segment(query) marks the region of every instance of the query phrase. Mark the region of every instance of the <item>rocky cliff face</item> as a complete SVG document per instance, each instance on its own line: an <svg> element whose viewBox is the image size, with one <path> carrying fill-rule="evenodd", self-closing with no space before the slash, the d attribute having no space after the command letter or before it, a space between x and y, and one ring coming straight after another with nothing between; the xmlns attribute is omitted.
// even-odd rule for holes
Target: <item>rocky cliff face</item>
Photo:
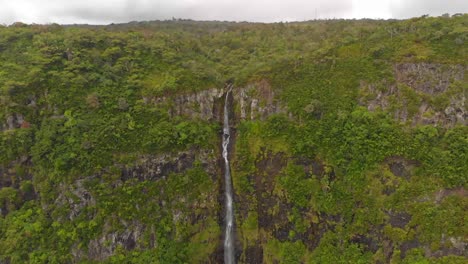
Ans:
<svg viewBox="0 0 468 264"><path fill-rule="evenodd" d="M168 113L172 116L182 116L205 120L221 120L222 115L224 92L224 88L213 88L189 94L185 94L172 96L152 98L144 98L145 102L169 108ZM274 91L267 81L263 80L243 87L233 87L234 120L265 120L269 115L277 113L287 113L287 109L281 104L276 96Z"/></svg>
<svg viewBox="0 0 468 264"><path fill-rule="evenodd" d="M222 225L222 211L220 207L222 196L219 157L216 150L192 149L173 153L163 153L156 155L139 155L132 164L115 164L110 168L103 168L101 173L94 175L84 175L76 180L64 182L55 187L56 196L52 204L44 205L43 210L54 213L56 223L72 223L85 217L90 221L99 217L93 208L102 207L103 195L96 187L103 177L113 177L113 186L105 187L117 192L129 184L132 186L139 183L154 183L158 186L162 186L169 182L195 168L201 169L209 176L212 189L199 195L189 203L186 197L187 193L181 193L169 199L165 195L166 190L162 187L153 202L148 199L148 203L156 204L170 215L174 223L187 223L193 226L204 226L213 229L213 222L220 229ZM119 209L118 209L100 223L95 223L100 229L98 236L90 239L85 248L77 244L73 244L71 253L77 262L84 259L102 261L116 254L119 249L134 250L156 248L159 242L157 236L157 223L152 224L136 219L122 219L116 216ZM195 93L156 98L145 98L146 102L166 108L171 117L181 116L215 122L221 122L225 90L221 88L213 88ZM287 109L279 103L271 86L265 80L245 86L233 89L232 106L233 125L243 120L263 120L274 113L287 113ZM37 198L34 189L19 192L20 183L33 180L32 162L30 156L23 156L9 164L0 166L0 188L10 188L14 192L25 197L23 201ZM23 128L26 122L22 114L14 113L7 118L2 126L2 130L14 130ZM5 215L21 205L13 204L0 204L1 213ZM222 247L213 250L211 261L215 263L222 259ZM221 232L212 232L208 238L210 240L220 240L212 244L222 245ZM142 210L138 204L133 210ZM114 206L119 207L117 201ZM18 168L23 168L20 172Z"/></svg>
<svg viewBox="0 0 468 264"><path fill-rule="evenodd" d="M295 241L301 241L309 251L315 250L320 244L326 233L336 229L346 216L344 212L339 212L332 214L321 212L312 206L298 210L285 196L284 190L279 191L278 180L281 176L288 163L293 163L301 168L305 175L306 180L316 178L321 184L321 192L328 193L338 179L333 168L319 159L299 158L288 157L286 153L274 153L265 150L255 157L255 164L252 174L248 176L248 180L254 188L251 194L245 194L237 196L237 220L244 225L243 232L239 232L240 263L269 263L273 261L268 257L278 253L269 251L266 246L273 240L282 242ZM356 234L349 238L351 242L375 254L381 254L386 263L391 263L391 258L403 258L413 249L423 249L426 257L440 257L450 255L463 256L467 257L468 244L465 239L457 235L443 234L437 247L432 247L414 235L414 229L413 215L404 208L398 210L389 210L384 213L384 224L373 227L365 233ZM380 165L379 171L387 174L375 177L374 187L387 199L391 200L398 187L412 180L421 164L417 161L397 156L392 156L384 160ZM437 204L457 196L463 198L468 196L467 192L463 187L453 189L439 189L421 198L420 203ZM394 243L386 233L390 230L411 230L410 240L403 243ZM298 228L297 223L304 219L307 223L301 233L296 232ZM255 232L251 227L246 227L252 222L252 217L256 218ZM360 204L356 204L356 210L361 210Z"/></svg>
<svg viewBox="0 0 468 264"><path fill-rule="evenodd" d="M158 197L147 197L147 202L143 201L131 210L139 211L144 209L139 207L149 203L158 203L158 207L170 214L171 220L175 223L182 222L192 226L203 226L218 218L218 195L220 172L218 164L218 158L213 150L192 150L156 155L144 155L137 157L134 163L129 165L117 165L113 168L115 177L111 189L118 190L134 184L152 182L160 186ZM102 261L112 256L120 249L130 250L139 249L151 249L161 243L156 236L158 222L150 223L139 217L128 219L115 217L119 214L118 210L113 212L103 220L102 229L97 237L90 240L86 248L82 248L77 244L72 247L72 255L77 262L84 259ZM56 221L60 222L67 221L72 221L87 214L90 219L95 219L96 215L89 212L99 203L106 199L93 187L105 175L95 175L75 181L71 184L61 184L58 188L58 196L54 202L54 206L64 212ZM214 188L190 200L186 197L189 193L179 193L169 199L162 193L170 191L164 189L165 182L174 181L174 177L178 177L195 167L201 168L209 177L210 183ZM219 254L214 254L211 258L216 259ZM214 232L214 239L220 239ZM157 211L148 213L158 214ZM151 191L143 189L146 193Z"/></svg>
<svg viewBox="0 0 468 264"><path fill-rule="evenodd" d="M148 200L136 205L133 211L145 211L141 207L155 204L158 209L164 210L175 225L183 223L211 232L201 239L201 245L209 241L221 246L222 208L221 169L218 150L195 149L155 155L139 155L132 164L116 164L111 168L104 168L102 174L84 177L71 183L63 183L58 186L54 205L65 212L56 218L57 222L71 222L85 215L93 220L96 216L93 208L106 196L91 186L110 174L114 177L113 184L108 191L125 189L128 183L145 186L137 190L141 192L149 192L144 182L157 183L152 197L145 193ZM302 241L309 252L316 249L325 233L336 228L336 222L343 222L343 215L322 213L313 208L293 211L293 203L287 201L277 182L289 161L302 168L307 179L315 177L321 184L322 190L325 194L336 179L334 169L318 159L291 157L282 152L275 153L265 150L254 158L253 173L247 177L254 189L248 196L238 193L235 198L236 205L236 219L239 225L248 225L253 218L257 221L253 229L243 228L243 232L238 232L238 259L245 263L263 263L271 252L265 252L265 246L271 238L279 242ZM379 109L392 112L397 120L413 124L436 124L450 127L459 124L466 125L468 112L465 104L467 88L463 86L466 69L462 65L422 64L399 64L394 66L395 84L384 80L380 83L361 83L363 95L360 102L373 112ZM150 224L136 217L125 219L118 216L119 208L103 220L98 235L90 239L86 247L72 245L72 254L76 262L86 259L97 261L103 261L123 250L155 249L161 242L157 236L157 222ZM221 122L225 90L221 88L214 88L193 93L155 98L144 98L145 102L167 109L171 117L181 116L215 122ZM267 81L261 81L233 89L233 125L245 120L264 120L276 113L288 114L287 108L280 103L277 95ZM357 235L350 240L375 254L380 249L387 260L399 252L403 256L413 248L425 248L425 256L443 256L449 254L466 256L467 244L463 238L447 234L441 239L442 246L435 249L415 239L398 245L383 236L383 225L365 234ZM379 165L390 172L378 182L379 190L387 196L393 195L397 186L411 179L418 162L399 157L390 157ZM198 194L194 199L186 199L186 192L172 196L166 196L165 184L194 168L201 168L209 177L209 190ZM32 180L32 171L19 172L15 170L15 164L31 167L30 157L22 157L7 166L0 167L0 187L19 188L18 181ZM402 210L385 212L391 228L405 229L411 223L412 215ZM448 194L466 197L466 190L440 189L425 201L433 204L442 201ZM5 121L4 129L20 129L25 121L21 114L14 114ZM216 263L222 260L222 248L213 248L209 261ZM298 219L306 219L310 222L301 234L295 232ZM32 191L21 193L33 199L36 194ZM197 235L188 228L187 236L191 239ZM1 205L3 214L8 213L8 205ZM180 234L172 230L174 239L181 239Z"/></svg>
<svg viewBox="0 0 468 264"><path fill-rule="evenodd" d="M466 104L466 98L468 95L468 87L466 87L466 67L461 65L451 65L424 63L402 63L393 66L395 84L385 81L370 84L366 83L361 83L361 89L364 95L361 99L361 103L367 106L368 109L372 111L380 109L392 112L395 118L403 122L408 122L413 125L420 124L436 124L450 127L458 124L467 125L468 112Z"/></svg>
<svg viewBox="0 0 468 264"><path fill-rule="evenodd" d="M18 129L16 128L21 128L22 126L27 125L23 115L18 113L13 113L13 114L8 116L3 124L0 124L0 131Z"/></svg>

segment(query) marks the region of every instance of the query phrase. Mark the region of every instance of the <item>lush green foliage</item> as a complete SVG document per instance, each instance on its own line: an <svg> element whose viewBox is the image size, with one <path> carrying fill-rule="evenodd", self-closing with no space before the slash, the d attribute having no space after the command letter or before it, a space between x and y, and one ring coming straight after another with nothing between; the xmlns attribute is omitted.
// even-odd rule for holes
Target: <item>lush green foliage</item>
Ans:
<svg viewBox="0 0 468 264"><path fill-rule="evenodd" d="M147 179L142 175L158 168L148 168L134 177L125 177L124 170L135 167L146 157L159 157L183 151L197 153L207 149L219 156L220 126L215 120L194 119L170 112L173 97L231 83L238 87L264 79L271 85L277 99L290 113L270 115L266 120L240 121L236 112L232 170L236 207L236 221L242 262L247 262L253 252L260 252L261 259L269 263L463 263L465 257L452 255L457 241L466 241L468 149L468 130L466 126L416 125L394 119L394 111L405 107L410 118L417 115L422 102L427 102L434 111L444 112L455 95L467 93L466 77L453 83L445 92L435 95L424 94L396 81L394 65L401 63L425 63L467 66L468 15L438 18L422 17L403 21L339 20L267 24L181 21L147 22L104 26L14 25L0 28L0 219L0 261L12 263L65 263L79 261L86 263L182 263L216 261L221 240L220 182L206 172L206 157L198 157L186 168L157 179ZM389 96L387 109L369 111L365 103L372 95L362 87L372 83L381 94L396 86L400 97ZM129 233L138 235L138 241L131 241ZM422 248L435 252L431 258ZM104 252L92 252L98 245ZM398 214L410 216L401 221ZM170 103L159 104L163 97Z"/></svg>

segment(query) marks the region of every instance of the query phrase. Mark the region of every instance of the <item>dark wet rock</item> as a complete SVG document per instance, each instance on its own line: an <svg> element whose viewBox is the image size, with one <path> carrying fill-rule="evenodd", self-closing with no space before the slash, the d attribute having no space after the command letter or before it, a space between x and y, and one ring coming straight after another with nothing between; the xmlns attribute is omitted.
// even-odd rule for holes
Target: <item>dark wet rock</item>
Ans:
<svg viewBox="0 0 468 264"><path fill-rule="evenodd" d="M393 254L394 249L394 245L393 245L392 241L387 240L383 240L382 245L382 251L384 256L385 262L386 263L390 263L391 258Z"/></svg>
<svg viewBox="0 0 468 264"><path fill-rule="evenodd" d="M24 202L36 199L37 198L37 194L32 184L28 184L26 189L24 183L27 181L32 181L33 177L32 168L33 165L30 156L24 155L18 157L14 160L6 164L0 164L0 189L6 187L12 188L14 190L18 193L18 201L16 204L19 208ZM0 204L0 208L1 214L6 215L9 211L8 209Z"/></svg>
<svg viewBox="0 0 468 264"><path fill-rule="evenodd" d="M386 164L388 164L389 169L395 176L404 178L408 179L411 177L412 171L414 168L420 165L419 162L402 158L404 157L392 156L394 157L389 157L385 160Z"/></svg>
<svg viewBox="0 0 468 264"><path fill-rule="evenodd" d="M284 226L280 228L277 228L279 229L273 231L273 236L281 242L283 242L287 241L289 237L289 233L292 228L288 226Z"/></svg>
<svg viewBox="0 0 468 264"><path fill-rule="evenodd" d="M298 158L295 162L296 164L304 167L307 176L311 176L314 175L319 177L323 176L323 175L325 171L325 167L322 162L319 161L314 159L307 158L301 157L303 158Z"/></svg>
<svg viewBox="0 0 468 264"><path fill-rule="evenodd" d="M389 218L389 222L392 227L402 228L403 229L411 220L411 216L409 213L405 212L394 212L390 211L389 213L388 211Z"/></svg>
<svg viewBox="0 0 468 264"><path fill-rule="evenodd" d="M386 196L393 194L396 190L397 189L393 186L388 186L386 185L383 190L383 194L388 195Z"/></svg>
<svg viewBox="0 0 468 264"><path fill-rule="evenodd" d="M359 244L363 245L365 249L374 253L380 248L379 244L377 240L373 238L368 235L367 236L365 235L357 234L359 235L355 235L350 241L353 243Z"/></svg>
<svg viewBox="0 0 468 264"><path fill-rule="evenodd" d="M285 212L290 210L289 206L275 197L273 197L273 191L275 179L286 165L288 163L284 153L279 153L273 154L270 152L266 152L264 158L260 158L256 163L256 167L259 172L255 177L255 192L258 203L258 209L257 207L259 227L271 230L274 229L274 224L280 222L284 222L288 220L286 214L281 214L274 217L266 213L270 210L268 209L279 206L281 212Z"/></svg>
<svg viewBox="0 0 468 264"><path fill-rule="evenodd" d="M263 248L259 245L255 246L252 246L247 248L244 253L246 257L245 262L250 264L263 263Z"/></svg>
<svg viewBox="0 0 468 264"><path fill-rule="evenodd" d="M415 248L419 248L422 246L420 242L417 240L410 240L412 241L407 241L403 242L400 246L400 256L402 259L405 258L408 251Z"/></svg>
<svg viewBox="0 0 468 264"><path fill-rule="evenodd" d="M393 162L389 164L390 171L396 176L403 177L407 177L409 176L407 171L403 163L401 162Z"/></svg>

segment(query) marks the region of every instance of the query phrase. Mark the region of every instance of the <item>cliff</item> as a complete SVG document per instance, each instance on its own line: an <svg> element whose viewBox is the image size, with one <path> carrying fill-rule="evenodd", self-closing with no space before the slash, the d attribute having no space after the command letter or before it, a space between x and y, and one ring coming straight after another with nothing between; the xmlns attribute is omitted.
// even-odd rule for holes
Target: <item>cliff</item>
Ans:
<svg viewBox="0 0 468 264"><path fill-rule="evenodd" d="M0 60L5 62L0 70L0 263L219 263L223 262L224 194L223 161L221 155L222 120L226 87L232 85L232 94L229 98L231 135L230 161L234 193L236 262L244 263L463 263L468 257L468 244L466 230L468 132L466 99L467 95L466 15L430 18L424 17L400 21L317 21L283 24L201 23L187 21L133 23L92 28L31 25L0 27Z"/></svg>

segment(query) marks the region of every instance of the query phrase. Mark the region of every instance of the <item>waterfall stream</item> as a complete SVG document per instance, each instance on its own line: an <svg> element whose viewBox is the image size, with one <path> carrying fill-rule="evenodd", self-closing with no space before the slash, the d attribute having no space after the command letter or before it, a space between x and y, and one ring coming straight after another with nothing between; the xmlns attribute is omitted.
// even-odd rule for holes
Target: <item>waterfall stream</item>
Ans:
<svg viewBox="0 0 468 264"><path fill-rule="evenodd" d="M229 89L226 95L224 106L224 116L223 133L222 146L223 150L222 154L225 162L225 214L225 227L224 250L224 264L231 264L235 263L234 254L235 250L234 245L234 232L233 228L234 224L233 205L232 185L231 180L229 159L228 154L228 150L230 139L229 115L228 100L229 95L233 87L229 86Z"/></svg>

